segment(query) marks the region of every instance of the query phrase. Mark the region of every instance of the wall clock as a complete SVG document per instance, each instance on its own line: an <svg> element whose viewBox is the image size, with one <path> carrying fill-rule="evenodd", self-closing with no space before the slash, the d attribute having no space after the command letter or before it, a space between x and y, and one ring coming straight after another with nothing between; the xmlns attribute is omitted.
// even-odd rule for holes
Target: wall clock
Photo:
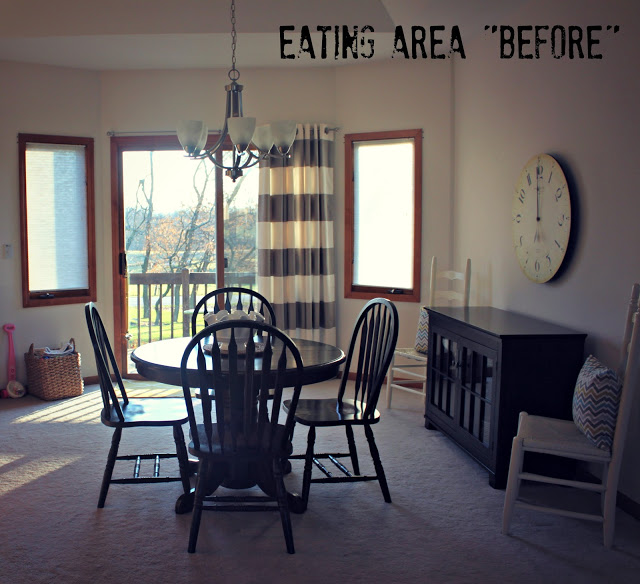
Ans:
<svg viewBox="0 0 640 584"><path fill-rule="evenodd" d="M539 154L532 157L523 168L515 188L512 206L513 239L516 256L523 272L532 282L543 283L554 277L564 260L568 245L571 225L571 210L569 190L564 174L558 162L549 154Z"/></svg>

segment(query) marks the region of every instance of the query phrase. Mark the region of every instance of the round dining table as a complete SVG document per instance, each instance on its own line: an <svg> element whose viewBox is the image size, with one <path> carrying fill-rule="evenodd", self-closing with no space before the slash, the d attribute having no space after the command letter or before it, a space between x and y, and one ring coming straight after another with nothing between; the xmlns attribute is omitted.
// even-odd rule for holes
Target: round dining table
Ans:
<svg viewBox="0 0 640 584"><path fill-rule="evenodd" d="M133 351L131 358L140 375L150 380L168 384L181 386L181 361L186 347L192 337L180 337L156 341L139 346ZM293 339L299 350L304 364L302 386L337 378L340 366L345 360L345 353L337 347L316 341L301 339ZM222 485L234 488L248 488L258 481L247 468L235 466L230 472L231 476ZM187 373L190 387L198 387L200 382L195 355L187 363ZM306 506L298 494L287 493L290 511L294 513L304 513ZM260 368L261 355L256 355L256 369ZM181 496L176 504L176 508L185 505ZM216 481L211 478L211 492L217 487ZM290 472L290 464L287 460L286 472ZM292 378L295 371L291 369ZM287 374L285 370L285 386Z"/></svg>
<svg viewBox="0 0 640 584"><path fill-rule="evenodd" d="M191 337L178 337L153 342L141 345L133 351L131 358L137 369L138 373L147 379L171 385L182 386L180 367L184 351ZM339 347L316 341L293 338L295 343L299 350L303 361L303 385L313 384L332 379L338 376L340 366L345 360L345 354ZM187 364L187 373L191 387L196 387L198 383L198 375L195 354ZM258 353L256 357L256 369L260 366L261 357Z"/></svg>

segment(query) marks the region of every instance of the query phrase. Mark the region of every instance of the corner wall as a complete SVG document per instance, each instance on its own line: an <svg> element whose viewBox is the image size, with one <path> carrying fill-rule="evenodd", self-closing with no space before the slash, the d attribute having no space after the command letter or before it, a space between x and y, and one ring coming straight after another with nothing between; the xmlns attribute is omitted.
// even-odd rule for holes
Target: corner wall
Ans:
<svg viewBox="0 0 640 584"><path fill-rule="evenodd" d="M637 219L640 208L637 186L640 182L640 148L637 135L640 124L640 78L637 74L640 54L640 25L635 3L616 0L608 2L535 0L510 17L509 25L621 25L618 34L600 33L602 60L555 60L549 55L538 60L500 60L495 36L487 33L467 47L467 60L457 60L454 66L455 155L454 234L456 262L471 256L473 263L472 301L476 304L488 304L551 320L588 333L586 349L611 366L617 366L626 308L632 283L640 280L640 235ZM546 284L533 284L521 272L512 247L511 209L514 186L527 159L542 151L557 157L565 172L571 191L575 248L560 278ZM640 396L635 401L619 489L638 503L640 499L640 470L635 462L640 454Z"/></svg>

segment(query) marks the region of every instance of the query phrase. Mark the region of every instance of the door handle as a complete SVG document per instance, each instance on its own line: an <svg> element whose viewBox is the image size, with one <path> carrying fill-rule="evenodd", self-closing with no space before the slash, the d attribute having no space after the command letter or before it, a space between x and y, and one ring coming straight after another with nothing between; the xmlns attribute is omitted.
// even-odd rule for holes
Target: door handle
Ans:
<svg viewBox="0 0 640 584"><path fill-rule="evenodd" d="M122 277L127 275L127 264L126 253L124 252L120 252L119 255L119 273Z"/></svg>

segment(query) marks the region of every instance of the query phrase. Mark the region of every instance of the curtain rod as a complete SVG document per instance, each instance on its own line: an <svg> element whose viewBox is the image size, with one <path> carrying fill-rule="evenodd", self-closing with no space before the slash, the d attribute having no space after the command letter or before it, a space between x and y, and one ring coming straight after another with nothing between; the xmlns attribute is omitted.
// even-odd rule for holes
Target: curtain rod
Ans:
<svg viewBox="0 0 640 584"><path fill-rule="evenodd" d="M115 131L111 130L106 132L106 135L110 137L116 136L131 135L174 135L178 132L174 129L172 130L144 131Z"/></svg>
<svg viewBox="0 0 640 584"><path fill-rule="evenodd" d="M172 135L177 134L177 130L169 130L147 131L115 131L111 130L106 132L106 135L110 137L116 136L133 135ZM340 127L325 127L325 133L340 131ZM209 130L215 133L219 133L222 131L218 129L216 130Z"/></svg>

